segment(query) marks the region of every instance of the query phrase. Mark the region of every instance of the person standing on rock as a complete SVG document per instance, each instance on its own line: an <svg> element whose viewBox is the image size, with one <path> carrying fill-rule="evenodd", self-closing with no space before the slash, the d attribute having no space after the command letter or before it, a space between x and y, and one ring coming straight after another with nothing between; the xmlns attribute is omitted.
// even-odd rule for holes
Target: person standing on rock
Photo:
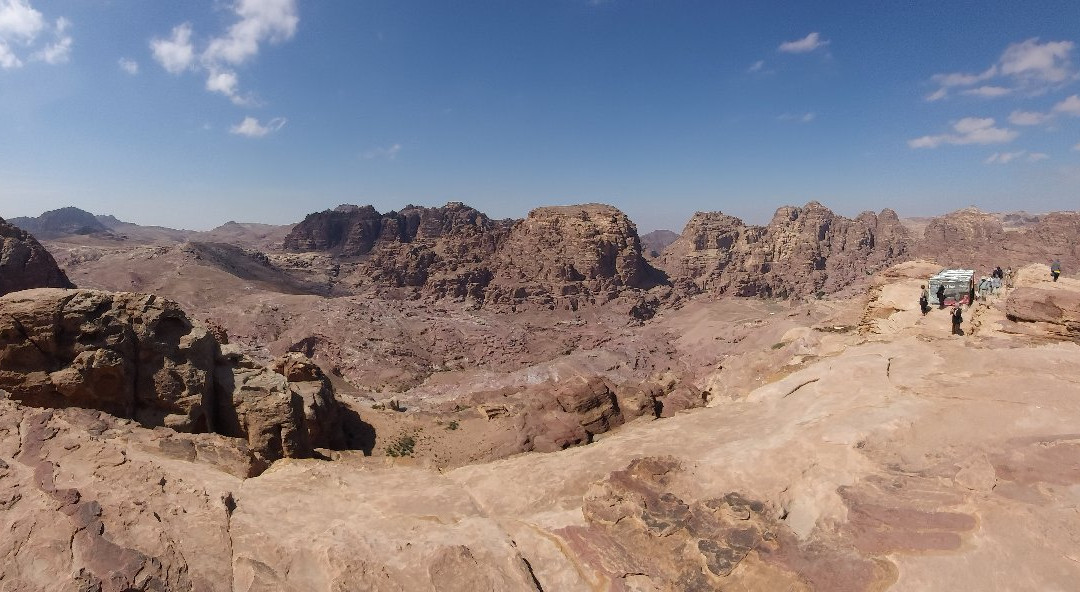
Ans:
<svg viewBox="0 0 1080 592"><path fill-rule="evenodd" d="M936 294L939 304L939 309L944 309L945 305L945 289L944 284L940 284L936 290Z"/></svg>
<svg viewBox="0 0 1080 592"><path fill-rule="evenodd" d="M1058 279L1061 273L1061 264L1059 260L1054 260L1051 264L1050 269L1052 278L1055 283Z"/></svg>
<svg viewBox="0 0 1080 592"><path fill-rule="evenodd" d="M928 301L929 294L926 285L921 285L921 294L919 300L920 310L923 315L926 315L929 310L929 306Z"/></svg>
<svg viewBox="0 0 1080 592"><path fill-rule="evenodd" d="M1010 288L1013 287L1013 279L1014 273L1011 267L1006 269L1004 276L1005 284L1006 288Z"/></svg>
<svg viewBox="0 0 1080 592"><path fill-rule="evenodd" d="M957 335L963 335L963 332L961 328L961 324L963 320L961 306L958 304L954 306L951 316L952 320L952 334Z"/></svg>

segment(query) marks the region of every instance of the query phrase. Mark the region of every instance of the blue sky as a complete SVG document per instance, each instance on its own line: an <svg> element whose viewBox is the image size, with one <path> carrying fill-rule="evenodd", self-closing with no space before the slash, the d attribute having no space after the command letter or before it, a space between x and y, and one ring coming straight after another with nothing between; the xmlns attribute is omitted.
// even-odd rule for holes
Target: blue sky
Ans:
<svg viewBox="0 0 1080 592"><path fill-rule="evenodd" d="M694 211L722 211L760 224L779 206L818 200L846 216L890 206L904 216L937 214L972 205L991 211L1077 209L1080 167L1080 1L755 2L627 0L184 0L0 0L0 217L14 217L70 205L140 223L202 229L230 220L287 223L341 203L373 204L380 210L461 200L495 217L520 217L536 206L604 201L624 209L642 229L680 228Z"/></svg>

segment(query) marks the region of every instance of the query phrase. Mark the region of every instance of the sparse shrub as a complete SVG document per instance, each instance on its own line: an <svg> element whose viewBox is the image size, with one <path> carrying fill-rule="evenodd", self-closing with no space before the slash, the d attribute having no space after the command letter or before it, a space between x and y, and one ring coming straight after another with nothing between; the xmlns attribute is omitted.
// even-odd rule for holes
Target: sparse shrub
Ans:
<svg viewBox="0 0 1080 592"><path fill-rule="evenodd" d="M395 457L410 457L413 455L416 443L415 439L410 435L405 434L400 436L389 445L385 449L388 456Z"/></svg>
<svg viewBox="0 0 1080 592"><path fill-rule="evenodd" d="M459 427L459 423L456 421L451 421L446 425L446 429L451 430L457 430Z"/></svg>

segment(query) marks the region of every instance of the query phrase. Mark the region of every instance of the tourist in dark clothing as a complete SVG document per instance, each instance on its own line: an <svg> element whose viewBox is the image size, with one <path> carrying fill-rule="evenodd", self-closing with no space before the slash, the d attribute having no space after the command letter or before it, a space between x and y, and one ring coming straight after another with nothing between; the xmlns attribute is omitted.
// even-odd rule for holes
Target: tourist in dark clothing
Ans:
<svg viewBox="0 0 1080 592"><path fill-rule="evenodd" d="M952 312L952 334L957 335L963 335L961 324L963 320L962 315L962 310L960 306L956 305Z"/></svg>
<svg viewBox="0 0 1080 592"><path fill-rule="evenodd" d="M924 284L921 288L921 292L919 300L920 310L923 315L927 313L929 309L928 298L929 294L928 293L927 288Z"/></svg>
<svg viewBox="0 0 1080 592"><path fill-rule="evenodd" d="M939 302L939 309L943 309L945 306L945 289L943 284L940 284L936 292L936 295Z"/></svg>
<svg viewBox="0 0 1080 592"><path fill-rule="evenodd" d="M1058 278L1061 273L1061 264L1059 260L1054 260L1051 264L1050 269L1052 277L1054 282L1057 282Z"/></svg>

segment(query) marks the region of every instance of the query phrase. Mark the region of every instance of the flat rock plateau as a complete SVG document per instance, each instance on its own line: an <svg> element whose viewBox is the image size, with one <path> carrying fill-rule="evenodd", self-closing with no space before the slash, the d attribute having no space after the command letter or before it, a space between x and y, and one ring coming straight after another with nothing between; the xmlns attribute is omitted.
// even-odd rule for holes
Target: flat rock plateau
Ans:
<svg viewBox="0 0 1080 592"><path fill-rule="evenodd" d="M287 227L231 222L206 233L142 226L69 208L0 224L0 591L782 591L1075 590L1080 570L1080 213L1006 215L963 210L935 218L906 220L889 210L847 218L813 202L782 209L763 227L717 212L696 213L681 234L657 232L644 239L622 211L600 204L538 208L522 220L495 220L461 203L380 213L370 206L341 205ZM1008 285L965 308L959 334L953 333L948 309L918 307L921 285L944 266L976 269L977 279L998 265L1010 269ZM1056 282L1048 270L1053 259L1065 269Z"/></svg>

